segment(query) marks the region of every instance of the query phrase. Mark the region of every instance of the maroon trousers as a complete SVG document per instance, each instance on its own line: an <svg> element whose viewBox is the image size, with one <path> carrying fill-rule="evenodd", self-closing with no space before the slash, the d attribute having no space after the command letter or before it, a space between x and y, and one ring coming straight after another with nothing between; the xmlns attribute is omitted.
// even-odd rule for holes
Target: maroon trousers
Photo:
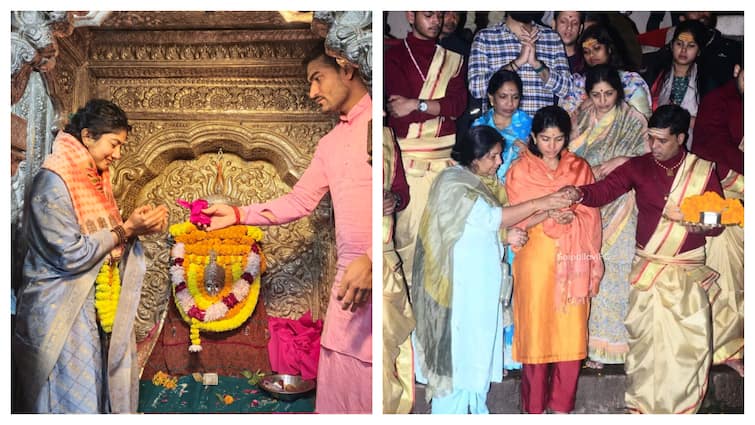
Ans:
<svg viewBox="0 0 755 425"><path fill-rule="evenodd" d="M539 414L544 412L546 408L558 413L570 413L574 408L578 378L581 367L581 360L539 364L523 364L521 386L521 404L524 412L532 414Z"/></svg>

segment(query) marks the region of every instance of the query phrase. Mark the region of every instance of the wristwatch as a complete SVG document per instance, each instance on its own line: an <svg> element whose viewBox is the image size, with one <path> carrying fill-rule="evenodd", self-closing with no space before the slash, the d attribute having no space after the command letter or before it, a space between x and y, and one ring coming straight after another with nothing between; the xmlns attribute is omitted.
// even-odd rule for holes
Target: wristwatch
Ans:
<svg viewBox="0 0 755 425"><path fill-rule="evenodd" d="M420 112L427 112L428 109L428 105L426 101L421 99L419 99L419 101L417 109Z"/></svg>

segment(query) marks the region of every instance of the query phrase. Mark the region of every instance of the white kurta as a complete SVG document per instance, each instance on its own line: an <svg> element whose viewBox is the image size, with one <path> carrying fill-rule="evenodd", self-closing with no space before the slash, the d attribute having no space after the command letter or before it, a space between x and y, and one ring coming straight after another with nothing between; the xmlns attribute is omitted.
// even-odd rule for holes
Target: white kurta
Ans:
<svg viewBox="0 0 755 425"><path fill-rule="evenodd" d="M432 413L467 413L467 408L472 413L488 413L485 403L491 382L501 382L503 367L503 320L500 300L501 280L501 260L504 248L499 239L499 228L501 221L501 208L491 206L479 197L467 217L463 232L453 249L452 349L453 369L453 392L446 397L432 399Z"/></svg>

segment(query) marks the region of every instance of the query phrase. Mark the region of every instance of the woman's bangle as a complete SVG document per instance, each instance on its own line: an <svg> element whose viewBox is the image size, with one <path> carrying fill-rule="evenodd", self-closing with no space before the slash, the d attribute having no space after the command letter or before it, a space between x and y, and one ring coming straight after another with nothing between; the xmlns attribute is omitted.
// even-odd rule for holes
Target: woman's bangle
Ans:
<svg viewBox="0 0 755 425"><path fill-rule="evenodd" d="M535 70L533 71L539 74L541 72L547 68L545 64L541 61L540 62L540 66L536 68L532 69Z"/></svg>
<svg viewBox="0 0 755 425"><path fill-rule="evenodd" d="M235 220L234 224L236 225L240 224L240 212L238 207L236 206L231 206L232 210L233 209L235 216Z"/></svg>
<svg viewBox="0 0 755 425"><path fill-rule="evenodd" d="M520 69L519 68L516 64L515 60L513 60L509 63L510 67L511 65L512 71L516 72Z"/></svg>
<svg viewBox="0 0 755 425"><path fill-rule="evenodd" d="M122 225L118 225L111 229L112 230L110 231L115 233L118 239L118 244L120 245L124 245L126 244L128 240L126 236L126 232L123 226Z"/></svg>

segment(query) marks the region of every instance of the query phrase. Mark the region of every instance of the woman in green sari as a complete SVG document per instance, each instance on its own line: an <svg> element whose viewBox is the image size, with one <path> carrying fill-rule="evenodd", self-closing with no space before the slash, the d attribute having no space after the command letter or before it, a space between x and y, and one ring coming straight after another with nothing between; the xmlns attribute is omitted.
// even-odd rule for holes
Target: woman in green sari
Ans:
<svg viewBox="0 0 755 425"><path fill-rule="evenodd" d="M572 116L573 126L569 150L584 158L591 166L596 179L600 180L631 157L641 155L649 151L644 140L647 128L645 117L625 102L624 91L619 73L615 68L606 64L588 68L585 86L588 97ZM605 270L598 295L593 298L589 320L588 367L601 368L604 363L609 364L623 363L628 347L624 320L627 310L629 288L628 277L635 248L635 234L637 215L634 193L630 192L601 208L603 236L601 254L604 260Z"/></svg>

